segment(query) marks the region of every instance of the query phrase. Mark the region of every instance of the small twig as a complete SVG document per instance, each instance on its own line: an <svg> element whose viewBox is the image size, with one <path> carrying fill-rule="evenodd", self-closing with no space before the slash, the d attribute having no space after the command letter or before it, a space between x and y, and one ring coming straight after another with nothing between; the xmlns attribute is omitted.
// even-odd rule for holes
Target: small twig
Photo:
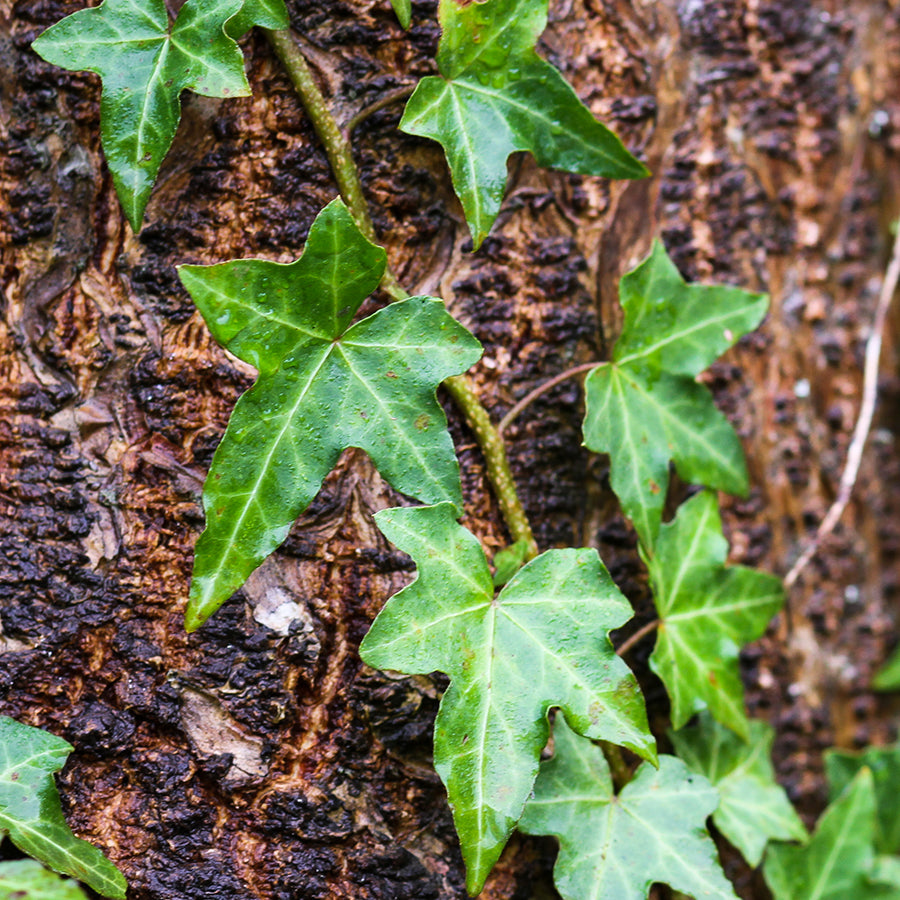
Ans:
<svg viewBox="0 0 900 900"><path fill-rule="evenodd" d="M384 94L376 101L358 111L349 121L344 128L345 137L349 138L357 127L369 117L383 109L410 96L415 89L415 85L408 85L395 89Z"/></svg>
<svg viewBox="0 0 900 900"><path fill-rule="evenodd" d="M862 399L859 415L848 452L846 462L837 497L822 521L811 543L796 561L784 579L785 588L790 589L816 553L823 540L833 531L848 504L859 473L864 447L870 430L877 398L878 376L882 339L888 311L900 277L900 229L899 227L877 305L871 333L866 345Z"/></svg>
<svg viewBox="0 0 900 900"><path fill-rule="evenodd" d="M655 619L643 626L626 640L616 651L618 657L623 657L635 645L646 636L658 628L660 624L660 619Z"/></svg>
<svg viewBox="0 0 900 900"><path fill-rule="evenodd" d="M604 363L594 362L580 365L562 372L540 385L515 404L501 420L496 430L502 435L506 428L529 406L539 397L561 383L581 373L593 370Z"/></svg>

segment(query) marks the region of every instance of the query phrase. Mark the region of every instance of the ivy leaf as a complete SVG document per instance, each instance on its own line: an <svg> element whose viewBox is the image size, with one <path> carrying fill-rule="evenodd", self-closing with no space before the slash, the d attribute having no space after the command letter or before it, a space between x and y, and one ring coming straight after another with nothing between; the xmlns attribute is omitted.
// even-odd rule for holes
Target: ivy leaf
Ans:
<svg viewBox="0 0 900 900"><path fill-rule="evenodd" d="M181 116L180 95L185 88L212 98L249 95L241 50L225 30L226 22L242 10L242 0L186 0L171 28L164 0L105 0L99 7L80 10L47 29L31 46L46 61L73 71L91 71L101 76L103 83L101 99L101 132L102 144L118 195L133 230L138 231L158 170L173 140ZM250 19L262 18L262 0L254 0Z"/></svg>
<svg viewBox="0 0 900 900"><path fill-rule="evenodd" d="M412 9L411 8L411 0L391 0L392 6L400 24L405 29L409 29L411 22Z"/></svg>
<svg viewBox="0 0 900 900"><path fill-rule="evenodd" d="M877 672L871 684L875 690L887 692L900 690L900 647L892 655L882 668Z"/></svg>
<svg viewBox="0 0 900 900"><path fill-rule="evenodd" d="M408 103L399 127L407 133L433 139L444 147L455 191L460 198L476 249L482 243L499 211L507 177L507 157L516 150L531 151L540 165L611 178L641 178L650 173L627 151L615 135L592 116L557 69L539 57L533 48L546 25L548 0L491 0L460 4L452 0L440 0L439 12L442 34L436 58L440 75L422 78Z"/></svg>
<svg viewBox="0 0 900 900"><path fill-rule="evenodd" d="M815 833L807 845L772 844L767 851L763 874L775 900L870 900L885 897L885 886L874 883L870 877L874 874L875 798L871 771L864 767L855 776L839 799L831 804L819 820Z"/></svg>
<svg viewBox="0 0 900 900"><path fill-rule="evenodd" d="M633 674L614 652L607 633L630 619L632 611L593 549L550 550L525 565L496 596L486 558L475 536L454 521L455 508L447 503L429 507L384 510L375 515L383 533L417 562L418 579L387 602L362 644L360 654L369 665L410 674L443 671L452 681L443 698L435 726L435 766L447 789L467 868L468 891L478 892L519 818L537 772L540 753L549 736L548 711L558 705L576 731L620 744L655 762L655 744L648 730L643 699Z"/></svg>
<svg viewBox="0 0 900 900"><path fill-rule="evenodd" d="M62 768L72 748L66 741L44 731L19 723L8 717L0 716L0 841L6 834L19 849L59 872L70 875L89 885L100 894L113 898L125 898L126 882L121 873L91 844L75 837L65 822L53 774Z"/></svg>
<svg viewBox="0 0 900 900"><path fill-rule="evenodd" d="M0 861L0 900L86 900L85 895L76 883L68 879L64 879L48 870L33 860Z"/></svg>
<svg viewBox="0 0 900 900"><path fill-rule="evenodd" d="M671 716L674 729L681 728L693 714L707 707L715 718L748 740L750 733L743 702L743 689L738 670L738 654L741 646L760 637L774 614L783 606L784 597L781 581L772 575L741 566L725 567L728 545L723 535L716 497L712 492L701 492L680 507L673 522L661 527L654 556L648 560L653 595L660 621L656 646L649 662L665 685L671 700Z"/></svg>
<svg viewBox="0 0 900 900"><path fill-rule="evenodd" d="M615 345L612 362L596 368L586 379L586 413L583 442L590 450L611 455L611 484L646 549L652 549L660 525L668 487L670 459L684 480L744 496L748 487L746 465L739 439L725 417L715 407L709 389L693 380L740 337L757 326L767 309L767 297L731 287L686 284L659 241L655 241L649 257L621 279L619 291L625 318L622 334Z"/></svg>
<svg viewBox="0 0 900 900"><path fill-rule="evenodd" d="M897 812L897 799L900 794L900 745L885 747L872 747L859 754L830 749L825 755L825 765L831 800L835 800L846 788L859 771L866 766L872 773L877 812L875 847L880 854L900 854L900 817Z"/></svg>
<svg viewBox="0 0 900 900"><path fill-rule="evenodd" d="M289 19L284 0L244 0L242 7L226 24L225 31L231 37L236 39L242 36L254 26L274 30L285 29L289 27Z"/></svg>
<svg viewBox="0 0 900 900"><path fill-rule="evenodd" d="M526 833L536 835L555 834L561 845L554 871L555 886L565 900L645 900L653 883L664 883L699 900L737 900L721 869L714 844L704 824L718 803L718 793L703 776L691 773L683 762L671 756L660 756L658 771L644 763L619 794L615 795L609 768L600 748L574 734L557 716L554 728L554 758L542 763L532 797L527 804L519 828Z"/></svg>
<svg viewBox="0 0 900 900"><path fill-rule="evenodd" d="M703 775L720 791L720 802L713 816L715 825L731 844L737 848L752 867L759 864L768 841L772 839L806 841L806 830L783 789L776 781L770 757L775 733L769 724L758 720L750 721L748 741L743 741L704 712L700 715L698 725L668 733L677 754L691 770Z"/></svg>
<svg viewBox="0 0 900 900"><path fill-rule="evenodd" d="M187 620L187 630L196 630L285 539L295 518L309 505L345 447L363 448L392 487L421 501L462 503L458 462L435 391L441 380L464 371L481 356L477 340L447 313L439 300L418 296L394 304L351 326L351 321L366 296L377 287L385 266L385 252L364 239L341 200L332 201L315 219L302 258L286 266L261 260L235 261L213 266L181 266L178 273L218 342L260 371L258 381L238 400L204 486L206 529L197 543Z"/></svg>

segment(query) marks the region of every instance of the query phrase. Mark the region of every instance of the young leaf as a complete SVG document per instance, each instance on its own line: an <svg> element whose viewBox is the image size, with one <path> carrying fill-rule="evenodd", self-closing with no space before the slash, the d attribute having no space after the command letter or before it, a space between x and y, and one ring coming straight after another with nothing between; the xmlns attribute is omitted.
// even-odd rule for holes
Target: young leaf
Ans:
<svg viewBox="0 0 900 900"><path fill-rule="evenodd" d="M464 371L481 356L479 342L447 313L439 300L419 296L394 304L351 326L352 318L367 295L377 287L385 266L385 253L362 236L341 200L332 201L315 219L302 257L288 266L260 260L235 261L213 266L181 266L178 273L218 342L260 371L257 383L238 400L204 486L205 530L197 544L187 621L189 631L198 628L283 541L296 517L309 505L345 447L363 448L393 488L425 502L462 502L458 462L435 391L441 380Z"/></svg>
<svg viewBox="0 0 900 900"><path fill-rule="evenodd" d="M19 849L59 872L70 875L89 885L100 894L113 898L125 898L126 882L121 873L92 845L75 837L65 822L53 776L63 765L72 748L67 742L42 730L21 724L8 717L0 716L0 841L6 834Z"/></svg>
<svg viewBox="0 0 900 900"><path fill-rule="evenodd" d="M897 800L900 795L900 746L895 745L888 747L872 747L859 754L830 749L825 755L825 765L831 801L840 796L857 773L866 766L872 773L877 812L875 847L880 854L900 854L900 817L897 810Z"/></svg>
<svg viewBox="0 0 900 900"><path fill-rule="evenodd" d="M65 879L46 869L39 863L33 860L0 861L0 900L86 900L85 894L75 882Z"/></svg>
<svg viewBox="0 0 900 900"><path fill-rule="evenodd" d="M785 597L779 578L742 566L725 567L728 545L723 535L716 497L712 492L702 492L681 505L673 522L661 527L654 556L648 560L651 584L660 621L656 646L649 662L665 685L671 700L671 716L674 729L681 728L694 713L708 707L714 717L746 739L750 734L743 701L743 689L738 670L738 654L741 646L760 637L774 614L781 608Z"/></svg>
<svg viewBox="0 0 900 900"><path fill-rule="evenodd" d="M101 76L103 83L101 99L101 140L118 195L133 230L138 231L158 170L173 140L181 116L180 95L186 88L211 98L249 95L241 50L225 30L226 22L242 10L242 0L186 0L171 28L164 0L105 0L99 7L80 10L47 29L31 46L46 61L73 71L91 71ZM253 4L248 20L269 21L263 9L277 10L277 1L263 8L264 0L249 0Z"/></svg>
<svg viewBox="0 0 900 900"><path fill-rule="evenodd" d="M226 23L225 30L229 37L236 39L241 37L254 26L269 29L275 30L288 28L290 23L284 0L244 0L243 4L239 11Z"/></svg>
<svg viewBox="0 0 900 900"><path fill-rule="evenodd" d="M554 727L554 757L543 764L519 826L523 832L536 835L554 834L560 841L560 851L554 870L555 885L565 900L646 900L652 883L664 883L699 900L737 900L719 865L714 844L704 823L716 807L719 795L704 777L689 772L683 762L671 756L660 756L658 771L644 763L621 792L616 796L609 770L601 749L575 734L557 717Z"/></svg>
<svg viewBox="0 0 900 900"><path fill-rule="evenodd" d="M412 10L411 9L411 0L391 0L392 6L402 28L406 29L410 28Z"/></svg>
<svg viewBox="0 0 900 900"><path fill-rule="evenodd" d="M691 770L703 775L720 791L720 802L712 818L716 827L742 854L751 866L759 865L768 840L806 841L806 829L788 799L784 789L776 782L770 756L775 732L768 723L756 720L750 721L748 742L743 741L704 712L700 715L698 724L669 734L677 754Z"/></svg>
<svg viewBox="0 0 900 900"><path fill-rule="evenodd" d="M583 442L590 450L611 455L611 484L646 549L652 549L660 525L669 479L669 462L673 459L680 476L687 481L742 495L747 491L746 465L738 437L724 416L716 409L708 389L693 379L744 334L758 325L767 307L767 297L730 287L686 284L659 241L655 241L650 256L620 280L620 301L625 313L624 329L614 349L612 362L592 370L586 381L586 413Z"/></svg>
<svg viewBox="0 0 900 900"><path fill-rule="evenodd" d="M557 69L536 55L534 45L546 26L548 0L488 0L465 3L441 0L439 10L442 33L436 58L440 75L422 78L408 103L399 127L407 133L433 139L443 145L455 190L460 198L476 249L482 243L499 211L507 176L507 157L516 150L531 151L540 165L611 178L641 178L650 173L628 152L616 136L592 116Z"/></svg>
<svg viewBox="0 0 900 900"><path fill-rule="evenodd" d="M536 776L540 753L548 738L548 710L558 705L577 732L619 743L646 759L655 760L655 744L648 730L643 700L634 676L614 652L607 633L630 619L632 611L593 550L550 550L523 567L496 597L486 559L477 538L455 522L454 506L447 503L429 507L384 510L375 515L383 533L417 562L418 579L387 602L361 645L361 657L370 665L411 674L443 671L452 681L443 698L435 726L435 767L446 785L467 868L469 892L478 892L517 822Z"/></svg>
<svg viewBox="0 0 900 900"><path fill-rule="evenodd" d="M897 649L883 666L876 674L872 682L872 686L875 690L887 692L900 690L900 648Z"/></svg>
<svg viewBox="0 0 900 900"><path fill-rule="evenodd" d="M884 887L871 881L875 857L873 847L875 832L875 802L871 771L865 768L858 772L839 799L830 805L818 822L815 833L806 846L772 844L767 851L763 874L775 900L872 900L885 896Z"/></svg>

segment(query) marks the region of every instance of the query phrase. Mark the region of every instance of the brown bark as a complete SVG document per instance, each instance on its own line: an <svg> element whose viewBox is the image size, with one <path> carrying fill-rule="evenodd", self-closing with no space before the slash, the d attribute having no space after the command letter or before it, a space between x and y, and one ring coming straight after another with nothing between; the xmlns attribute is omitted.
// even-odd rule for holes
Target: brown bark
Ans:
<svg viewBox="0 0 900 900"><path fill-rule="evenodd" d="M188 637L181 626L194 542L202 526L199 488L234 401L253 376L216 346L175 278L174 264L253 256L295 258L315 213L336 193L326 162L286 80L257 36L246 42L253 98L219 103L187 95L182 126L138 236L125 224L99 151L98 80L44 65L27 47L38 32L82 4L55 0L0 0L0 187L2 202L0 368L0 711L66 736L76 747L60 782L76 832L102 845L129 877L131 900L464 897L462 865L442 789L429 764L430 730L443 682L371 672L358 661L357 644L386 596L409 578L409 563L378 534L370 513L396 500L360 452L348 453L285 545L203 629ZM894 0L568 0L554 5L541 49L572 81L582 98L648 160L655 177L641 183L617 184L540 170L527 157L514 159L504 212L481 252L472 255L438 147L397 133L399 106L382 110L359 127L354 144L380 234L407 288L440 295L486 346L475 377L496 419L539 381L601 355L618 328L617 279L660 235L686 276L770 291L773 309L764 327L714 368L709 382L746 443L754 488L749 499L724 501L734 560L784 574L833 499L859 401L862 352L898 207L900 128L900 12ZM866 687L892 643L898 571L897 346L888 334L879 415L851 508L791 594L789 610L743 658L751 711L776 724L778 773L808 819L824 806L821 751L832 743L851 748L892 738L891 705ZM572 381L529 408L509 432L513 462L541 545L595 545L642 615L650 617L642 567L606 483L606 464L580 451L580 392ZM293 19L344 121L360 107L432 70L437 31L431 4L417 4L411 33L400 31L386 2L293 3ZM490 898L551 896L552 842L514 839L484 892ZM469 525L492 548L506 542L475 444L449 409L462 464ZM661 724L666 705L660 685L645 674L645 692ZM734 864L744 897L766 898L761 882ZM633 654L643 666L652 641Z"/></svg>

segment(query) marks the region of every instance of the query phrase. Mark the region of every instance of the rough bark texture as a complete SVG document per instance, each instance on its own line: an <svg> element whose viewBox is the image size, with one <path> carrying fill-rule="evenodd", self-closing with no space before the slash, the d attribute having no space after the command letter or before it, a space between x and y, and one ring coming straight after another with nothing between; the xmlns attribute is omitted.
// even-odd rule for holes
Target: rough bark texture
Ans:
<svg viewBox="0 0 900 900"><path fill-rule="evenodd" d="M285 545L201 631L188 637L181 625L194 541L202 527L199 488L233 403L253 375L214 345L175 276L174 265L256 255L284 261L297 256L315 212L336 194L326 160L283 74L257 35L245 42L254 97L225 103L185 96L184 120L138 236L124 222L99 150L97 78L55 70L28 50L38 32L82 5L76 0L0 0L0 304L0 711L62 734L77 748L59 782L74 830L105 848L129 877L129 900L463 898L463 872L450 817L429 760L430 729L443 683L374 673L358 661L357 644L386 597L409 579L410 563L380 537L370 513L396 500L360 452L347 453ZM754 486L749 499L724 501L734 560L784 574L834 497L860 397L862 353L884 265L900 186L900 9L893 0L566 0L554 3L541 51L567 74L583 99L647 160L655 176L641 183L617 184L539 170L529 158L514 158L505 210L482 250L473 256L438 146L397 133L398 105L374 115L358 130L354 144L379 231L407 288L440 295L486 346L475 377L496 418L543 379L602 355L619 326L617 279L661 235L686 277L731 282L772 293L771 316L708 378L720 403L745 438ZM776 724L778 773L809 822L824 805L821 751L831 745L856 747L893 738L892 708L866 685L892 644L897 599L900 483L895 425L900 402L895 338L888 334L880 412L851 509L792 593L789 610L743 658L751 710ZM512 459L541 545L595 545L642 615L649 616L645 576L606 482L607 464L579 450L581 396L574 380L529 408L510 431ZM297 0L293 20L343 120L388 90L431 72L438 34L431 2L415 3L412 32L401 32L387 3ZM487 899L551 897L552 842L514 840L487 886ZM505 543L477 447L449 408L462 465L469 524L492 548ZM767 898L762 882L727 856L744 898ZM646 694L660 723L666 712L663 689L644 673ZM632 658L642 669L653 641L644 641Z"/></svg>

